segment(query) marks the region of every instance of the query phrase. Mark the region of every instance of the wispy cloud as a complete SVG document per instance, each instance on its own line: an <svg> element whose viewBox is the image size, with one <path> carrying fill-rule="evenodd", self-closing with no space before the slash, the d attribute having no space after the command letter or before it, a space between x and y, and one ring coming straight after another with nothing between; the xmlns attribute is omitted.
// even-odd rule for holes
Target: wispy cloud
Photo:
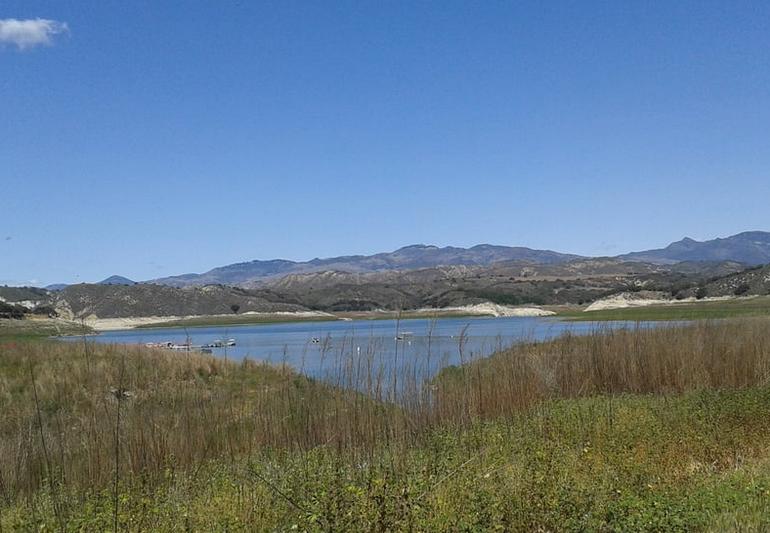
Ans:
<svg viewBox="0 0 770 533"><path fill-rule="evenodd" d="M30 287L38 286L41 282L37 279L0 279L0 286L22 287L27 286L27 287L32 286Z"/></svg>
<svg viewBox="0 0 770 533"><path fill-rule="evenodd" d="M55 37L59 35L68 33L69 29L66 23L53 20L43 19L32 19L23 20L13 19L0 19L0 43L16 45L20 51L21 50L43 45L52 45Z"/></svg>

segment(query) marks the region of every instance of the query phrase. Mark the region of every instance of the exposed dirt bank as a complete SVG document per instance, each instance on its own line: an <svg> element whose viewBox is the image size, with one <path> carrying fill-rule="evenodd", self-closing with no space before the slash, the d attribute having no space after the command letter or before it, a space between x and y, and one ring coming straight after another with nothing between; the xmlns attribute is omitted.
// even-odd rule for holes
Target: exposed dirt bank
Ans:
<svg viewBox="0 0 770 533"><path fill-rule="evenodd" d="M594 302L583 310L586 312L626 308L662 305L674 305L701 302L735 300L740 298L728 296L705 298L699 300L693 297L681 299L665 298L665 293L649 291L642 291L638 292L626 292L614 295Z"/></svg>

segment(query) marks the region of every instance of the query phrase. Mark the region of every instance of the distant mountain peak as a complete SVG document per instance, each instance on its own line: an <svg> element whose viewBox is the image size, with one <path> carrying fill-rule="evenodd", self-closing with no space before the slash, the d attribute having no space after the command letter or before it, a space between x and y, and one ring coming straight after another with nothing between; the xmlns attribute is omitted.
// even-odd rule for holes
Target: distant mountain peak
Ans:
<svg viewBox="0 0 770 533"><path fill-rule="evenodd" d="M735 235L734 238L739 239L753 240L757 240L761 242L770 242L770 232L760 231L747 231Z"/></svg>
<svg viewBox="0 0 770 533"><path fill-rule="evenodd" d="M435 245L415 244L411 245L404 246L394 251L397 252L407 251L420 250L436 250L441 249Z"/></svg>
<svg viewBox="0 0 770 533"><path fill-rule="evenodd" d="M572 254L563 254L546 250L537 250L521 247L496 246L485 244L469 248L447 246L443 247L425 244L412 244L393 251L368 255L355 255L326 258L318 258L304 262L283 261L279 260L242 262L215 268L202 274L194 275L176 276L152 280L156 283L175 286L217 284L252 286L262 282L292 274L332 271L353 273L410 270L443 266L483 266L505 261L526 261L545 264L555 264L580 257Z"/></svg>
<svg viewBox="0 0 770 533"><path fill-rule="evenodd" d="M178 287L217 284L251 287L292 274L316 273L328 271L356 273L416 270L430 268L456 266L475 267L507 262L518 262L543 265L554 265L581 258L581 256L548 250L485 244L479 244L468 248L448 246L441 247L427 244L412 244L390 252L384 252L371 255L352 255L315 259L308 261L270 260L254 260L217 267L201 274L188 274L157 279L150 282ZM731 261L752 265L770 263L770 233L761 231L750 231L728 237L702 241L687 237L672 243L664 248L620 255L617 259L633 262L646 262L656 264L672 264L685 261L709 261L718 262Z"/></svg>
<svg viewBox="0 0 770 533"><path fill-rule="evenodd" d="M97 284L102 285L135 285L136 282L125 277L117 275L113 275L97 283Z"/></svg>
<svg viewBox="0 0 770 533"><path fill-rule="evenodd" d="M688 237L670 244L664 248L631 253L618 256L621 260L648 262L662 264L669 264L684 261L734 261L750 265L757 265L770 263L770 232L760 231L748 231L731 236L702 241L698 241Z"/></svg>

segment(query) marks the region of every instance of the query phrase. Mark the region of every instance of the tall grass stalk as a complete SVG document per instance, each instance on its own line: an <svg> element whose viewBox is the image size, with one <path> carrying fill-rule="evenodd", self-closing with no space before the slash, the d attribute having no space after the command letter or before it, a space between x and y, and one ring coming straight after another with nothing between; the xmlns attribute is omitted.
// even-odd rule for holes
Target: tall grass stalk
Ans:
<svg viewBox="0 0 770 533"><path fill-rule="evenodd" d="M398 376L376 340L350 339L338 350L325 338L318 353L329 381L306 377L283 365L274 366L245 359L239 362L191 352L183 354L139 347L30 341L2 347L0 362L0 490L10 502L45 489L46 478L56 514L61 515L53 472L59 472L63 490L107 489L112 481L115 529L120 525L118 495L123 481L138 480L150 487L182 472L198 473L206 465L226 458L234 469L238 459L254 457L265 451L306 454L318 450L333 450L350 465L386 461L396 466L410 447L438 431L476 427L479 421L507 419L554 399L631 393L673 395L696 389L736 389L767 384L770 373L770 330L764 320L746 320L734 322L706 323L657 329L600 329L584 336L566 335L547 342L524 342L485 358L466 351L466 332L460 332L457 347L463 366L447 368L425 381L436 358L447 355L431 353L430 342L423 356L406 358L400 350ZM107 387L116 382L114 419L110 414ZM314 476L311 456L306 456L306 476ZM58 454L49 453L52 442L58 447ZM610 424L616 414L608 410Z"/></svg>

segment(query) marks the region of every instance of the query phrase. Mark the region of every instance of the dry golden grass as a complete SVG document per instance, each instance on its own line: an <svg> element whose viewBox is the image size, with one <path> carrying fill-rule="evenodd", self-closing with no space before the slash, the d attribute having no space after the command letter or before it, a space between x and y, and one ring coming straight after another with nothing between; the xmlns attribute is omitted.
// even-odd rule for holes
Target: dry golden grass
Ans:
<svg viewBox="0 0 770 533"><path fill-rule="evenodd" d="M237 458L263 448L306 449L320 445L358 444L371 441L384 434L401 418L397 409L376 404L360 394L322 384L283 368L247 361L236 363L192 353L186 354L141 348L32 341L0 343L0 489L7 498L38 489L48 477L64 485L80 487L106 487L114 477L116 454L124 475L152 477L165 475L168 469L193 469L210 459ZM117 430L119 447L114 448Z"/></svg>
<svg viewBox="0 0 770 533"><path fill-rule="evenodd" d="M629 393L671 396L692 390L733 389L767 385L770 372L770 330L766 321L759 319L636 330L600 330L585 336L567 335L549 342L521 344L488 358L449 368L427 385L417 380L426 361L415 359L395 380L382 369L371 365L371 356L335 355L333 364L340 370L335 384L325 384L299 375L290 369L244 361L236 363L192 353L173 353L143 348L29 340L0 342L0 500L13 505L44 490L52 499L51 509L58 516L68 515L57 507L57 495L79 494L116 488L125 482L151 487L168 483L169 476L183 475L189 484L212 464L237 465L239 461L272 453L302 458L320 449L331 454L340 465L388 464L397 473L399 461L414 461L437 434L476 429L483 420L519 420L531 407L553 400ZM761 432L752 448L760 449L765 435ZM308 466L296 470L306 477L313 469Z"/></svg>
<svg viewBox="0 0 770 533"><path fill-rule="evenodd" d="M481 359L463 367L445 369L437 380L437 405L433 414L446 421L455 421L478 417L488 418L507 415L547 399L625 393L675 394L694 389L741 388L768 383L770 372L770 324L766 319L746 319L738 321L706 322L655 329L616 329L604 328L585 336L565 335L553 341L517 345L486 359Z"/></svg>

